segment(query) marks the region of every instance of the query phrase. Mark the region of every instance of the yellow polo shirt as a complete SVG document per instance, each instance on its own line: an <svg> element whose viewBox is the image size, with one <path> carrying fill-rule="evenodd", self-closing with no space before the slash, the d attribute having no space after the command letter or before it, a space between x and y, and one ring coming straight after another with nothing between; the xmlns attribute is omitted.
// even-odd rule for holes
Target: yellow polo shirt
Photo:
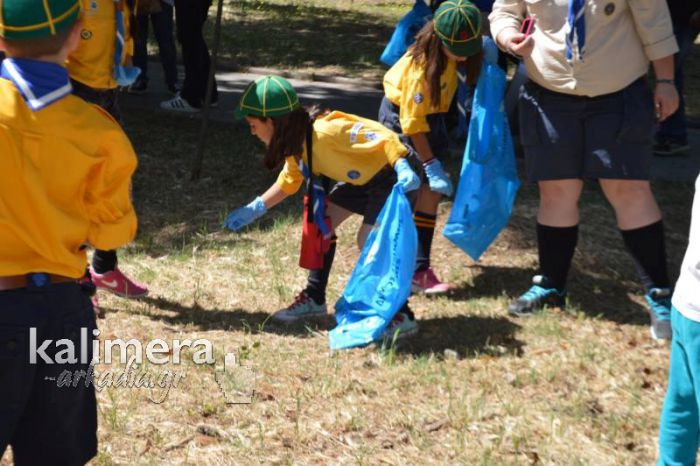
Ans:
<svg viewBox="0 0 700 466"><path fill-rule="evenodd" d="M122 58L123 65L129 56L133 56L133 41L129 33L129 12L125 2L116 3L112 0L81 0L81 6L83 11L82 20L81 39L78 47L68 58L66 64L71 78L94 89L113 89L118 87L117 82L113 79L114 57L116 49L116 8L123 8L125 43Z"/></svg>
<svg viewBox="0 0 700 466"><path fill-rule="evenodd" d="M388 164L393 165L398 159L407 155L408 150L401 142L396 134L377 122L341 112L336 111L318 118L313 125L314 129L312 140L314 174L326 176L332 179L355 185L364 185ZM284 192L291 195L298 191L304 180L303 175L297 162L297 157L288 157L278 178L277 183ZM306 149L304 149L302 156L306 164L307 160Z"/></svg>
<svg viewBox="0 0 700 466"><path fill-rule="evenodd" d="M70 95L36 112L31 111L11 81L0 79L0 171L2 178L0 185L0 276L18 275L33 272L43 272L78 278L84 274L87 260L83 245L87 243L104 250L116 249L134 238L137 222L130 198L130 179L136 167L136 156L128 139L118 124L101 109L74 96Z"/></svg>
<svg viewBox="0 0 700 466"><path fill-rule="evenodd" d="M448 112L458 85L457 66L456 61L448 59L446 67L440 78L441 86L441 93L440 102L433 104L430 100L429 88L425 76L425 68L417 64L411 55L407 52L385 75L383 83L386 98L400 108L399 117L403 134L410 135L429 132L430 128L427 119L427 115Z"/></svg>

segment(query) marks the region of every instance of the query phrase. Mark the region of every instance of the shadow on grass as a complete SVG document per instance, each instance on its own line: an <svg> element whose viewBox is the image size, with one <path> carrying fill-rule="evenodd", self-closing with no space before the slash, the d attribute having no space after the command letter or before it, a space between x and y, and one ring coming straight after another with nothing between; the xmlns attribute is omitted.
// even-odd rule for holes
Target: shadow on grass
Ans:
<svg viewBox="0 0 700 466"><path fill-rule="evenodd" d="M439 357L444 357L446 350L452 350L461 358L468 358L483 355L498 357L507 355L520 357L523 353L524 343L515 338L515 333L520 329L519 325L504 317L461 316L419 319L420 333L415 337L401 342L397 349L397 353L412 354L418 357L433 354Z"/></svg>
<svg viewBox="0 0 700 466"><path fill-rule="evenodd" d="M288 326L279 324L272 320L270 313L260 312L253 312L243 309L235 309L229 310L204 308L198 305L188 306L163 298L146 297L138 300L158 310L176 314L170 315L148 311L137 311L153 320L160 321L172 325L192 325L203 331L215 330L234 331L247 331L251 333L269 333L294 336L301 338L310 337L316 328L312 325L292 325ZM103 313L118 312L107 308L103 308Z"/></svg>
<svg viewBox="0 0 700 466"><path fill-rule="evenodd" d="M614 280L609 277L600 278L574 265L569 282L569 307L580 311L590 317L600 318L619 323L639 325L648 325L647 309L629 298L630 288L629 284ZM456 301L467 301L473 299L506 296L515 301L530 285L532 276L537 273L535 269L516 267L486 266L472 266L481 272L473 278L473 285L463 286L455 289L446 297Z"/></svg>
<svg viewBox="0 0 700 466"><path fill-rule="evenodd" d="M221 60L224 65L273 67L278 68L319 68L329 66L339 67L339 71L346 70L364 71L372 67L377 68L379 57L395 26L394 22L376 14L371 5L362 10L341 10L297 2L290 4L277 4L260 1L253 2L237 1L227 3L229 14L222 23L221 36ZM209 21L206 26L206 35L211 35L213 21Z"/></svg>

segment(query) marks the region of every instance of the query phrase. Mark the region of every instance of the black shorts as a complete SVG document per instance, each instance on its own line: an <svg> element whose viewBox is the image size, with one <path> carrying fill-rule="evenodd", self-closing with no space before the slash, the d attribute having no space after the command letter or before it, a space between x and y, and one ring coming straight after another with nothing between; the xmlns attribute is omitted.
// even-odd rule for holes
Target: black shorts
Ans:
<svg viewBox="0 0 700 466"><path fill-rule="evenodd" d="M397 177L393 169L388 165L365 184L360 186L342 182L336 183L331 190L329 196L329 201L339 206L356 214L363 215L363 224L374 225L379 214L392 190L393 186L397 182Z"/></svg>
<svg viewBox="0 0 700 466"><path fill-rule="evenodd" d="M525 153L527 176L530 181L539 181L569 179L613 179L648 180L652 155L652 149L655 120L653 96L645 80L641 78L620 91L595 97L576 96L550 91L532 82L525 84L519 103L520 134Z"/></svg>
<svg viewBox="0 0 700 466"><path fill-rule="evenodd" d="M416 152L410 137L404 135L400 124L399 107L394 104L385 97L383 97L379 111L379 122L389 129L398 134L401 141L409 150L408 158L412 163L416 172L421 178L425 184L427 179L423 171L422 161ZM434 156L442 162L447 155L449 148L449 136L445 120L445 113L427 115L427 119L430 130L427 134L428 141Z"/></svg>
<svg viewBox="0 0 700 466"><path fill-rule="evenodd" d="M86 361L92 360L92 332L96 327L94 312L90 299L77 283L68 282L36 288L0 291L0 457L11 444L16 465L64 464L69 465L84 464L97 453L97 411L94 385L81 382L74 386L58 386L59 378L64 371L89 373L89 363L81 363L81 329L85 327L87 336ZM77 363L56 364L56 351L65 351L66 345L55 343L62 338L73 342ZM40 348L47 339L53 341L44 352L30 350L30 328L36 328L35 348ZM36 353L36 363L31 363L29 356ZM44 362L42 354L47 356L54 364Z"/></svg>
<svg viewBox="0 0 700 466"><path fill-rule="evenodd" d="M73 88L72 94L90 103L97 105L107 112L122 126L122 119L118 99L118 89L95 89L80 82L71 79L71 84Z"/></svg>

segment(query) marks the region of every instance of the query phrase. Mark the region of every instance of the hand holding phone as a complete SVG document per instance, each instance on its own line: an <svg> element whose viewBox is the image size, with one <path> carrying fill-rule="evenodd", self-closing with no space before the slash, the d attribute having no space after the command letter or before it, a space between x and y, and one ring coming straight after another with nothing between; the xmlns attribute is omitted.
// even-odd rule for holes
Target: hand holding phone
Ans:
<svg viewBox="0 0 700 466"><path fill-rule="evenodd" d="M535 22L535 17L533 16L529 16L525 18L521 24L520 32L525 35L525 39L530 36L533 31L533 29Z"/></svg>

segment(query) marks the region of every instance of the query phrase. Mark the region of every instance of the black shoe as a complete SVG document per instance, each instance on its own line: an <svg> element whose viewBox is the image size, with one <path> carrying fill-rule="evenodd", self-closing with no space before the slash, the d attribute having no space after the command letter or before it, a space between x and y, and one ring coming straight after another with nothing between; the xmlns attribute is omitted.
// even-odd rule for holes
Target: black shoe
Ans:
<svg viewBox="0 0 700 466"><path fill-rule="evenodd" d="M148 86L148 82L143 79L137 79L134 83L127 87L127 92L130 94L140 95L146 93Z"/></svg>
<svg viewBox="0 0 700 466"><path fill-rule="evenodd" d="M677 156L682 155L686 152L690 150L690 146L687 142L685 143L681 143L669 141L657 142L653 147L654 155L659 156Z"/></svg>

